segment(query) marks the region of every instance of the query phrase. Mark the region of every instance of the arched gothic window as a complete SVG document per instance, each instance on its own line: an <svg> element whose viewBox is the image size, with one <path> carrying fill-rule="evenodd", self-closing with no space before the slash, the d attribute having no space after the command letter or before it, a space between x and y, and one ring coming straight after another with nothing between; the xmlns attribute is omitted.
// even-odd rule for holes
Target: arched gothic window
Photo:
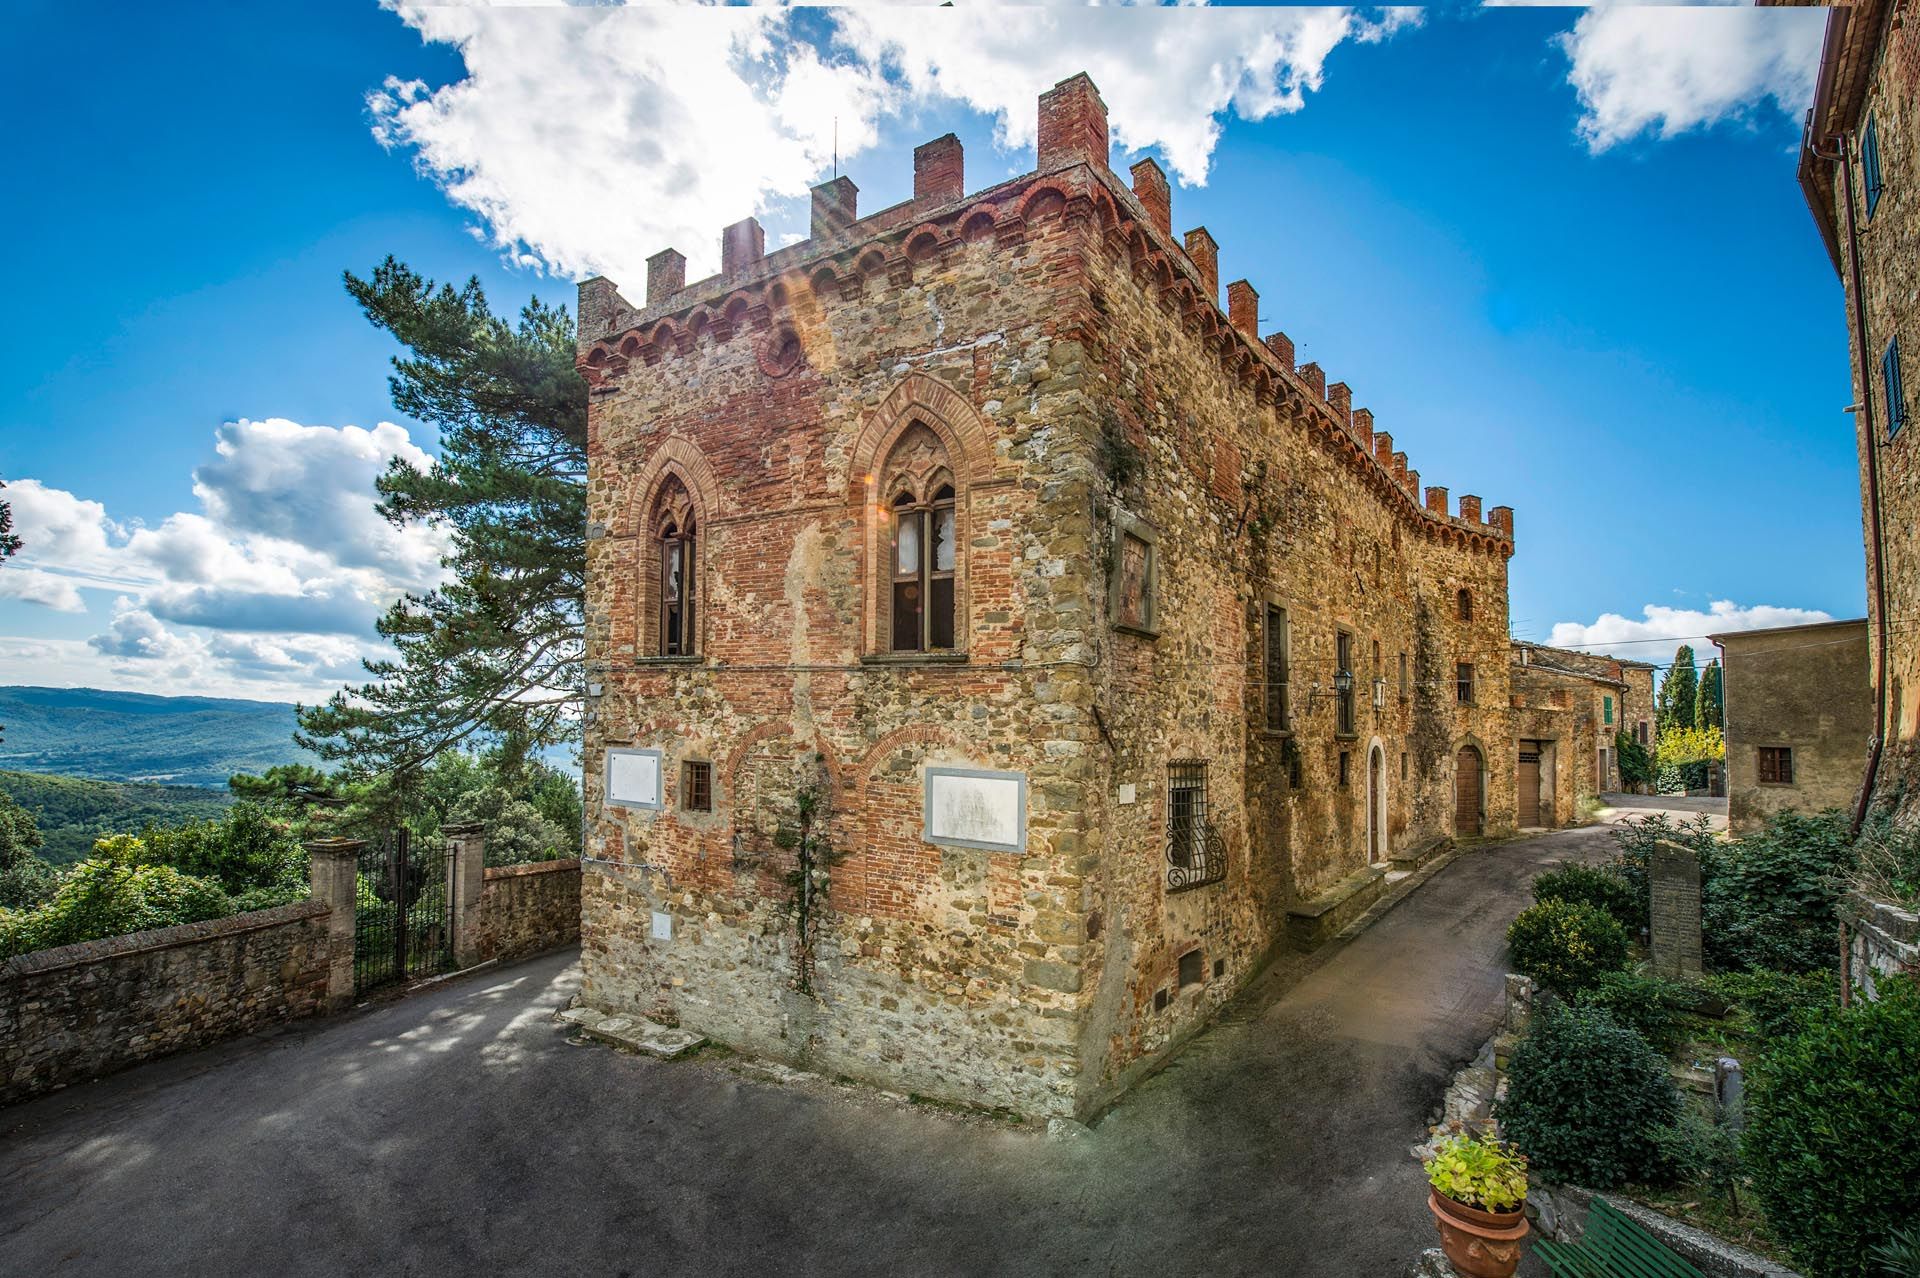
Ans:
<svg viewBox="0 0 1920 1278"><path fill-rule="evenodd" d="M895 445L882 472L888 528L886 540L887 568L884 633L891 651L953 650L956 646L957 514L954 481L944 447L929 428L916 423Z"/></svg>
<svg viewBox="0 0 1920 1278"><path fill-rule="evenodd" d="M691 656L697 652L695 623L697 586L696 520L690 495L678 478L669 478L656 501L652 527L658 574L658 606L657 654L664 656Z"/></svg>
<svg viewBox="0 0 1920 1278"><path fill-rule="evenodd" d="M1465 622L1471 622L1473 618L1473 599L1470 591L1464 588L1458 591L1457 600L1457 612L1458 620Z"/></svg>

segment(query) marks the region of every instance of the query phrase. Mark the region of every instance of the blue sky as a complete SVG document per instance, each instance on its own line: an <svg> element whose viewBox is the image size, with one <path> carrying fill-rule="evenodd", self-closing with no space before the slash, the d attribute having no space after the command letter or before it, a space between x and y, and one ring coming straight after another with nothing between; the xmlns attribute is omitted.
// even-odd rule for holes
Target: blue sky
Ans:
<svg viewBox="0 0 1920 1278"><path fill-rule="evenodd" d="M372 517L367 486L388 455L430 456L431 432L393 411L385 383L390 344L358 315L339 282L391 253L438 279L478 275L498 309L535 295L572 306L574 278L600 270L637 293L644 256L669 243L710 266L721 224L757 212L774 242L804 231L804 187L829 175L833 136L869 210L908 194L912 146L951 129L965 140L971 188L1030 168L1033 97L1070 70L1089 69L1114 111L1116 167L1154 153L1175 173L1175 230L1205 224L1220 243L1222 280L1251 279L1265 320L1356 393L1429 482L1518 510L1511 612L1516 635L1602 643L1664 661L1667 636L1865 611L1842 294L1794 183L1793 148L1819 42L1817 12L1430 11L1419 21L1311 10L1222 13L742 13L402 10L347 3L125 9L105 28L95 13L46 2L15 10L0 66L14 199L0 204L0 230L17 251L0 365L0 465L28 551L0 572L0 680L310 699L352 676L385 599L433 580L434 538Z"/></svg>

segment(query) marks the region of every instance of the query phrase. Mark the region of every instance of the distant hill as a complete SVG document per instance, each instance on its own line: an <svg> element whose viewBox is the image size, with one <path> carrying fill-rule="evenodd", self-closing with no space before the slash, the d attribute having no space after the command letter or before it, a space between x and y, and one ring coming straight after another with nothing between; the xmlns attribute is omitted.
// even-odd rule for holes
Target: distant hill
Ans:
<svg viewBox="0 0 1920 1278"><path fill-rule="evenodd" d="M137 833L149 824L176 824L220 815L232 801L225 790L114 782L0 770L0 788L34 816L44 841L38 855L55 864L66 864L85 858L97 838L118 833Z"/></svg>
<svg viewBox="0 0 1920 1278"><path fill-rule="evenodd" d="M106 780L223 788L234 771L260 772L276 764L319 762L292 742L295 708L293 704L200 697L171 697L98 690L0 686L0 769Z"/></svg>

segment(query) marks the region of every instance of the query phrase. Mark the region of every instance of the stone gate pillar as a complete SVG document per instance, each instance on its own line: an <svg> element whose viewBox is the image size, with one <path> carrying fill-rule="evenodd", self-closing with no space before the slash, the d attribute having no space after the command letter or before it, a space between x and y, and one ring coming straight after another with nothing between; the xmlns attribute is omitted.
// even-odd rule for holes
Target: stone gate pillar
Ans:
<svg viewBox="0 0 1920 1278"><path fill-rule="evenodd" d="M452 851L448 900L452 903L453 953L455 967L466 967L484 960L483 945L484 916L482 904L485 838L484 825L475 823L442 825L442 833L450 842Z"/></svg>
<svg viewBox="0 0 1920 1278"><path fill-rule="evenodd" d="M309 856L311 899L328 906L329 970L325 1007L328 1012L342 1011L351 1005L355 992L354 970L356 911L356 882L358 857L366 842L347 838L324 838L304 843Z"/></svg>

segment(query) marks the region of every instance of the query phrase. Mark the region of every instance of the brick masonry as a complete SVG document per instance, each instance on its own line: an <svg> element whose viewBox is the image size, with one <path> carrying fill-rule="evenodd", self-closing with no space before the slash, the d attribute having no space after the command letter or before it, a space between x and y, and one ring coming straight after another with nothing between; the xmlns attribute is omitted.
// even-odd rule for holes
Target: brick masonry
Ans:
<svg viewBox="0 0 1920 1278"><path fill-rule="evenodd" d="M579 860L564 860L488 868L484 871L480 919L479 955L484 959L509 961L577 943L579 936L581 869Z"/></svg>
<svg viewBox="0 0 1920 1278"><path fill-rule="evenodd" d="M581 367L590 382L587 793L590 852L581 890L585 996L593 1006L674 1020L736 1047L953 1100L1045 1115L1097 1109L1204 1022L1284 936L1286 910L1393 852L1456 834L1458 760L1470 760L1483 797L1471 824L1492 833L1514 825L1505 563L1513 548L1513 511L1427 489L1345 385L1293 364L1289 339L1249 333L1250 283L1235 284L1239 329L1221 309L1205 229L1173 239L1157 167L1135 167L1139 197L1108 170L1104 108L1083 76L1043 98L1038 171L957 199L958 142L920 148L914 200L853 219L851 182L822 195L818 235L697 282L651 278L639 309L605 279L581 284ZM944 653L889 652L886 511L895 475L939 474L955 500L955 647ZM925 769L940 764L1020 773L1027 783L1025 847L1000 851L931 843L921 836ZM803 789L821 795L836 850L813 996L797 993L782 828ZM1227 866L1222 882L1169 891L1168 765L1204 760L1209 824ZM692 654L662 655L661 536L694 526ZM1144 531L1157 557L1152 621L1122 626L1112 588L1124 530ZM607 804L604 768L610 746L662 751L661 809ZM1268 731L1264 644L1269 608L1285 609L1290 646L1287 727ZM1340 633L1356 683L1352 724L1340 725L1333 686ZM711 769L711 810L689 810L687 765ZM1473 666L1469 695L1456 693L1459 664Z"/></svg>
<svg viewBox="0 0 1920 1278"><path fill-rule="evenodd" d="M329 959L328 908L312 901L279 908L20 955L0 966L0 1105L19 1100L63 1083L104 1074L154 1057L199 1047L324 1010Z"/></svg>

